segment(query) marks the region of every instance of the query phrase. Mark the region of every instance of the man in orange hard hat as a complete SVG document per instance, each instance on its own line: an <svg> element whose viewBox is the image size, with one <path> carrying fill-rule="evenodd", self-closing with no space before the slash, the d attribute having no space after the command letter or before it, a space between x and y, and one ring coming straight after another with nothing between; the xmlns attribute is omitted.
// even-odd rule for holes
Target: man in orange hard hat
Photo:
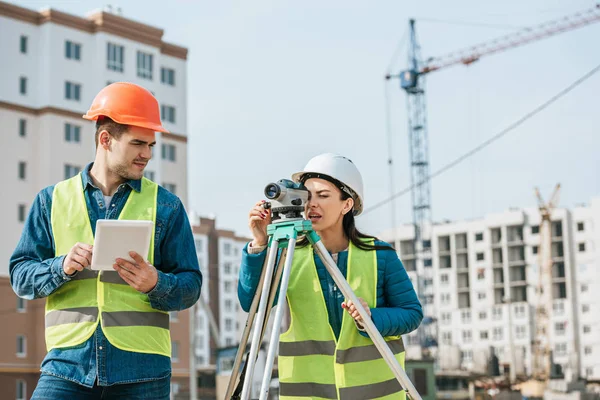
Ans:
<svg viewBox="0 0 600 400"><path fill-rule="evenodd" d="M155 144L155 131L166 132L160 121L158 102L149 91L135 84L119 82L109 85L100 91L84 118L96 122L96 159L76 176L44 189L38 193L24 227L20 241L10 260L11 283L16 294L24 299L46 298L45 335L48 352L41 366L41 376L31 399L168 399L170 394L171 350L168 312L189 308L198 300L202 283L192 231L182 203L178 197L143 176L144 169L152 156L152 149ZM118 258L113 266L114 271L91 271L95 227L97 219L151 220L155 223L149 254L129 253L134 262Z"/></svg>

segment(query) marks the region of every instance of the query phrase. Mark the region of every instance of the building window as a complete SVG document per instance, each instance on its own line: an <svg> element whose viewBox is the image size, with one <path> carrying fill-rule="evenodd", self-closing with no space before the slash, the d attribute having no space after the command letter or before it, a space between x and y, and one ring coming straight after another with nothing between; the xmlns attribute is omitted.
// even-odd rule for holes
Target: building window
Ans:
<svg viewBox="0 0 600 400"><path fill-rule="evenodd" d="M590 346L586 346L584 349L584 351L585 355L589 355L592 354L592 348Z"/></svg>
<svg viewBox="0 0 600 400"><path fill-rule="evenodd" d="M471 321L471 311L467 311L469 310L465 311L462 311L461 314L461 318L463 323L470 323Z"/></svg>
<svg viewBox="0 0 600 400"><path fill-rule="evenodd" d="M587 304L583 304L585 305L582 305L582 313L586 313L589 312L590 308L591 307Z"/></svg>
<svg viewBox="0 0 600 400"><path fill-rule="evenodd" d="M480 339L487 340L488 338L488 331L481 331L480 334Z"/></svg>
<svg viewBox="0 0 600 400"><path fill-rule="evenodd" d="M580 232L585 230L585 227L584 222L578 222L577 225L577 230L580 231Z"/></svg>
<svg viewBox="0 0 600 400"><path fill-rule="evenodd" d="M162 159L171 161L175 162L176 160L176 146L172 144L165 144L163 143L161 147L161 153Z"/></svg>
<svg viewBox="0 0 600 400"><path fill-rule="evenodd" d="M162 67L161 70L161 83L163 83L171 86L175 86L175 70L173 69Z"/></svg>
<svg viewBox="0 0 600 400"><path fill-rule="evenodd" d="M441 302L444 304L448 304L450 301L450 294L448 293L442 293L441 296Z"/></svg>
<svg viewBox="0 0 600 400"><path fill-rule="evenodd" d="M450 332L444 332L442 337L442 341L444 344L451 345L452 343L452 333Z"/></svg>
<svg viewBox="0 0 600 400"><path fill-rule="evenodd" d="M461 357L462 361L468 362L472 361L472 358L473 354L472 350L467 350L465 351L461 351Z"/></svg>
<svg viewBox="0 0 600 400"><path fill-rule="evenodd" d="M449 281L449 279L448 274L443 274L440 276L440 280L443 285L447 285Z"/></svg>
<svg viewBox="0 0 600 400"><path fill-rule="evenodd" d="M180 390L180 384L178 383L171 383L171 392L174 396L175 395L179 394Z"/></svg>
<svg viewBox="0 0 600 400"><path fill-rule="evenodd" d="M481 311L480 313L479 311L479 319L481 320L485 320L487 317L487 313L485 311Z"/></svg>
<svg viewBox="0 0 600 400"><path fill-rule="evenodd" d="M225 321L225 327L226 331L231 331L233 328L233 320L228 318L226 318Z"/></svg>
<svg viewBox="0 0 600 400"><path fill-rule="evenodd" d="M65 40L65 56L67 59L80 60L81 58L81 45L67 40L66 42Z"/></svg>
<svg viewBox="0 0 600 400"><path fill-rule="evenodd" d="M25 77L20 77L20 84L19 86L20 94L25 95L27 94L27 78Z"/></svg>
<svg viewBox="0 0 600 400"><path fill-rule="evenodd" d="M582 284L581 287L581 292L587 292L589 287L588 286L587 284Z"/></svg>
<svg viewBox="0 0 600 400"><path fill-rule="evenodd" d="M593 370L595 370L591 367L588 367L585 369L586 373L586 377L591 380L591 379L593 376Z"/></svg>
<svg viewBox="0 0 600 400"><path fill-rule="evenodd" d="M224 263L224 273L226 274L230 274L232 269L231 263L227 262L228 263Z"/></svg>
<svg viewBox="0 0 600 400"><path fill-rule="evenodd" d="M231 292L232 285L231 282L227 281L225 282L224 283L224 292L227 293Z"/></svg>
<svg viewBox="0 0 600 400"><path fill-rule="evenodd" d="M20 222L24 222L26 217L26 205L24 204L19 204L18 207L18 221Z"/></svg>
<svg viewBox="0 0 600 400"><path fill-rule="evenodd" d="M583 333L586 334L591 333L591 326L589 325L584 325L583 328Z"/></svg>
<svg viewBox="0 0 600 400"><path fill-rule="evenodd" d="M224 255L231 255L231 244L229 243L224 243L223 250Z"/></svg>
<svg viewBox="0 0 600 400"><path fill-rule="evenodd" d="M564 322L557 322L559 323L555 323L555 334L558 335L564 335L566 331L565 329L566 323Z"/></svg>
<svg viewBox="0 0 600 400"><path fill-rule="evenodd" d="M534 254L538 254L538 246L532 246L532 253Z"/></svg>
<svg viewBox="0 0 600 400"><path fill-rule="evenodd" d="M584 242L578 244L578 251L581 252L585 252L585 249L586 247Z"/></svg>
<svg viewBox="0 0 600 400"><path fill-rule="evenodd" d="M16 400L26 400L27 396L26 381L20 379L16 381Z"/></svg>
<svg viewBox="0 0 600 400"><path fill-rule="evenodd" d="M228 300L225 300L225 311L230 312L233 310L233 305L231 300L230 299L226 299Z"/></svg>
<svg viewBox="0 0 600 400"><path fill-rule="evenodd" d="M175 109L173 106L161 105L161 112L162 118L163 120L168 122L175 123Z"/></svg>
<svg viewBox="0 0 600 400"><path fill-rule="evenodd" d="M483 261L484 259L484 253L477 253L476 256L477 261Z"/></svg>
<svg viewBox="0 0 600 400"><path fill-rule="evenodd" d="M23 119L20 119L19 122L19 136L21 137L25 137L27 133L27 120Z"/></svg>
<svg viewBox="0 0 600 400"><path fill-rule="evenodd" d="M176 194L176 185L171 183L163 183L163 187L170 192L174 194Z"/></svg>
<svg viewBox="0 0 600 400"><path fill-rule="evenodd" d="M483 232L480 232L475 234L475 241L483 241Z"/></svg>
<svg viewBox="0 0 600 400"><path fill-rule="evenodd" d="M20 52L24 54L26 54L28 50L28 37L23 35L21 35L20 38Z"/></svg>
<svg viewBox="0 0 600 400"><path fill-rule="evenodd" d="M480 300L484 300L486 297L486 293L482 292L479 292L478 295L478 299Z"/></svg>
<svg viewBox="0 0 600 400"><path fill-rule="evenodd" d="M515 315L517 318L526 316L525 315L525 306L523 305L518 305L514 307L515 313Z"/></svg>
<svg viewBox="0 0 600 400"><path fill-rule="evenodd" d="M539 225L535 225L531 226L531 233L534 234L539 234Z"/></svg>
<svg viewBox="0 0 600 400"><path fill-rule="evenodd" d="M553 304L553 311L555 315L563 315L564 313L564 303L562 302L557 302Z"/></svg>
<svg viewBox="0 0 600 400"><path fill-rule="evenodd" d="M524 326L516 326L516 337L519 338L524 338L526 334L526 327Z"/></svg>
<svg viewBox="0 0 600 400"><path fill-rule="evenodd" d="M111 43L107 43L107 69L119 72L123 72L124 68L124 46L118 45Z"/></svg>
<svg viewBox="0 0 600 400"><path fill-rule="evenodd" d="M492 310L493 319L495 320L502 319L502 308L498 307L494 307Z"/></svg>
<svg viewBox="0 0 600 400"><path fill-rule="evenodd" d="M22 298L18 297L17 298L17 306L16 308L17 312L21 313L26 312L26 300Z"/></svg>
<svg viewBox="0 0 600 400"><path fill-rule="evenodd" d="M154 171L146 170L144 172L144 177L152 181L154 181L155 176L155 172Z"/></svg>
<svg viewBox="0 0 600 400"><path fill-rule="evenodd" d="M502 340L503 338L503 328L499 327L497 327L493 329L493 339L496 340Z"/></svg>
<svg viewBox="0 0 600 400"><path fill-rule="evenodd" d="M170 321L173 322L177 322L179 321L178 316L178 312L176 311L170 311L169 313Z"/></svg>
<svg viewBox="0 0 600 400"><path fill-rule="evenodd" d="M203 243L202 239L195 239L195 244L196 252L198 253L202 253L203 249Z"/></svg>
<svg viewBox="0 0 600 400"><path fill-rule="evenodd" d="M451 313L445 312L443 313L441 313L441 320L443 324L450 324L451 322Z"/></svg>
<svg viewBox="0 0 600 400"><path fill-rule="evenodd" d="M139 51L137 51L137 76L141 78L152 80L153 62L153 55Z"/></svg>
<svg viewBox="0 0 600 400"><path fill-rule="evenodd" d="M26 357L26 352L27 354L26 347L26 337L22 335L18 335L17 337L16 348L16 355L18 358L22 358Z"/></svg>
<svg viewBox="0 0 600 400"><path fill-rule="evenodd" d="M479 268L477 272L477 279L480 280L484 280L485 278L485 270L483 268Z"/></svg>
<svg viewBox="0 0 600 400"><path fill-rule="evenodd" d="M462 332L463 342L466 343L470 343L472 340L472 332L470 331L464 331Z"/></svg>
<svg viewBox="0 0 600 400"><path fill-rule="evenodd" d="M566 343L559 343L555 345L555 355L560 356L565 355L567 352L567 347Z"/></svg>
<svg viewBox="0 0 600 400"><path fill-rule="evenodd" d="M179 359L179 342L177 341L173 341L172 344L172 360L173 362L177 362Z"/></svg>
<svg viewBox="0 0 600 400"><path fill-rule="evenodd" d="M74 166L69 164L65 164L64 167L64 175L65 179L68 179L78 174L81 170L82 169L78 166Z"/></svg>
<svg viewBox="0 0 600 400"><path fill-rule="evenodd" d="M66 122L65 127L65 141L70 142L80 143L80 135L81 127L78 125L71 124Z"/></svg>
<svg viewBox="0 0 600 400"><path fill-rule="evenodd" d="M26 162L22 162L22 161L18 163L18 176L20 180L25 180L26 178Z"/></svg>
<svg viewBox="0 0 600 400"><path fill-rule="evenodd" d="M81 86L82 85L67 81L65 83L65 97L66 99L79 101L81 97Z"/></svg>
<svg viewBox="0 0 600 400"><path fill-rule="evenodd" d="M428 258L427 258L425 259L424 260L424 267L431 267L432 265L432 259Z"/></svg>

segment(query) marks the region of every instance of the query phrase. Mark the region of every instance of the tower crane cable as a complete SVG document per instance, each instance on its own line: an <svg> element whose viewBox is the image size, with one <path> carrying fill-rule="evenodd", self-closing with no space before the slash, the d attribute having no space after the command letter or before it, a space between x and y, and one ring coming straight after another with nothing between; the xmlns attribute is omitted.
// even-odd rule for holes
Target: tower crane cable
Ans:
<svg viewBox="0 0 600 400"><path fill-rule="evenodd" d="M407 187L387 198L364 210L362 214L366 214L386 204L391 201L408 193L414 188L438 176L454 167L482 150L514 130L525 122L533 117L548 107L596 74L600 69L600 63L598 65L544 102L520 118L498 133L472 149L465 153L428 176L425 180L415 183Z"/></svg>

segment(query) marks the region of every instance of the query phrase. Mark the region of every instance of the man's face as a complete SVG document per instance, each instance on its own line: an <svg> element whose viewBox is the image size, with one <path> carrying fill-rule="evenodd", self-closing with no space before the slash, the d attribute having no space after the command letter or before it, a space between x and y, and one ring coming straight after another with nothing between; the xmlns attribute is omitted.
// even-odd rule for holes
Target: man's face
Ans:
<svg viewBox="0 0 600 400"><path fill-rule="evenodd" d="M112 143L111 150L108 154L108 167L110 171L118 175L125 180L137 180L142 178L144 170L148 162L152 157L152 150L156 142L155 137L155 132L149 129L131 126L119 139L112 138Z"/></svg>

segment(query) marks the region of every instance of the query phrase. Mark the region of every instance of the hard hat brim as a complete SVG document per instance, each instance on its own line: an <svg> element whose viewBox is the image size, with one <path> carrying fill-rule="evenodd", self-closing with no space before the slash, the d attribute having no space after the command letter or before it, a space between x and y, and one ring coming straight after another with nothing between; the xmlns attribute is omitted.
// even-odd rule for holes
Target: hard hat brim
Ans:
<svg viewBox="0 0 600 400"><path fill-rule="evenodd" d="M164 133L171 133L159 124L155 124L143 119L130 116L123 118L122 116L114 115L116 113L105 110L98 110L92 113L89 112L82 116L86 120L96 121L101 116L105 116L120 124L127 125L135 126L152 130Z"/></svg>

